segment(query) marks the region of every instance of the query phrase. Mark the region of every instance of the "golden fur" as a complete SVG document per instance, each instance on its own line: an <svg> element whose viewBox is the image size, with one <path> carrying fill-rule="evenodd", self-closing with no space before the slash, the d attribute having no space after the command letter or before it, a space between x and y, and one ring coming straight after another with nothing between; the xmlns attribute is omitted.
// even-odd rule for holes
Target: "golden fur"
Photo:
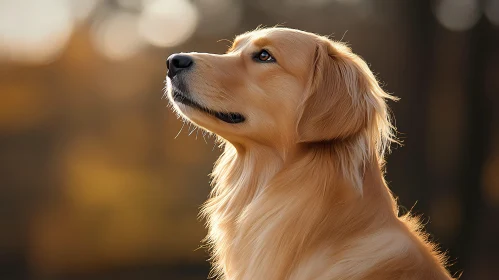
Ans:
<svg viewBox="0 0 499 280"><path fill-rule="evenodd" d="M214 111L242 113L247 121L237 124L226 123L207 113L174 101L171 93L175 85L168 79L168 95L178 113L198 126L218 135L225 149L213 169L212 192L202 211L209 229L207 240L212 250L213 275L226 280L387 279L452 279L444 267L445 260L427 240L418 221L408 215L399 218L397 204L383 179L383 161L385 152L394 139L385 99L396 99L383 91L365 62L345 45L311 33L283 28L270 28L257 30L238 36L230 50L224 55L189 53L196 64L179 78L186 86L189 96L198 103ZM262 49L269 50L276 63L258 63L252 55Z"/></svg>

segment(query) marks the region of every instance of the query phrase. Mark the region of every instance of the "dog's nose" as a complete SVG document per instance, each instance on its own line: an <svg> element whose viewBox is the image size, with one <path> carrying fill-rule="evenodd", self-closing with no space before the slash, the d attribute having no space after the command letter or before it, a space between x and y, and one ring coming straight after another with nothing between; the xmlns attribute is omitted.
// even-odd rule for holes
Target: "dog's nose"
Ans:
<svg viewBox="0 0 499 280"><path fill-rule="evenodd" d="M166 62L166 63L168 70L168 77L173 78L179 71L184 70L190 68L193 64L193 60L190 56L182 54L174 54L170 56L169 56Z"/></svg>

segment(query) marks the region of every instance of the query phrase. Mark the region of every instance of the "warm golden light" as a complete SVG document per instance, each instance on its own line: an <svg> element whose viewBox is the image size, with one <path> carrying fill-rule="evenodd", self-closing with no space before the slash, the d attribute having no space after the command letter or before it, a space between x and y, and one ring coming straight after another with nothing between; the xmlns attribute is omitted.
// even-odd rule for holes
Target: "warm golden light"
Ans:
<svg viewBox="0 0 499 280"><path fill-rule="evenodd" d="M393 151L387 158L386 175L389 188L400 197L400 215L409 211L421 217L432 238L449 251L452 274L457 276L464 270L461 280L497 278L497 227L499 203L499 19L499 0L370 1L366 0L0 0L0 209L0 275L0 279L207 279L210 267L203 240L207 232L204 222L198 220L199 208L211 194L209 173L224 147L216 136L176 117L164 93L168 78L167 57L180 52L225 53L237 35L261 27L283 26L321 34L345 43L367 60L386 91L402 98L398 103L390 102L404 146L392 145ZM313 54L286 53L285 46L294 49L300 43L283 37L275 51L277 64L258 64L252 60L252 50L239 56L248 74L223 83L245 86L248 80L276 82L283 76L291 76L311 82L319 65L310 64L304 76L289 67L310 61ZM183 77L188 92L198 96L192 83L203 83L201 75L192 80L195 70ZM229 74L235 69L225 66L211 68L210 77ZM239 54L223 56L232 60Z"/></svg>

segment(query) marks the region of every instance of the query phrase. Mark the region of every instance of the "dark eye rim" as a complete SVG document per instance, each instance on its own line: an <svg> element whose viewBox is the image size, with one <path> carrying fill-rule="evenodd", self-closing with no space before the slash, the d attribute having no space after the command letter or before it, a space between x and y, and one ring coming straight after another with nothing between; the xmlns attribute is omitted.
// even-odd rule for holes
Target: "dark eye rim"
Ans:
<svg viewBox="0 0 499 280"><path fill-rule="evenodd" d="M266 49L263 49L259 51L254 53L253 56L253 60L260 63L275 63L276 61L275 57L273 56L271 52ZM267 52L270 57L270 59L266 60L260 60L259 58L260 56L263 52Z"/></svg>

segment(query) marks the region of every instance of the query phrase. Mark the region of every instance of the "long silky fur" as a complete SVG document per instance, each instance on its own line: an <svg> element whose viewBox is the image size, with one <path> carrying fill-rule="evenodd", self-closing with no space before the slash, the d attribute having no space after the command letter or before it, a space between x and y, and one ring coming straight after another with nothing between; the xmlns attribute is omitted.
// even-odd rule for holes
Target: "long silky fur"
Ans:
<svg viewBox="0 0 499 280"><path fill-rule="evenodd" d="M445 268L446 259L428 239L418 219L409 214L399 217L397 203L383 179L384 158L395 138L395 129L391 121L385 100L397 99L384 92L364 61L352 53L346 45L317 36L317 49L314 75L311 85L311 94L322 94L321 86L325 84L335 86L354 100L349 111L318 112L322 115L310 115L323 109L324 98L313 104L313 95L303 105L302 118L306 121L321 121L330 114L362 114L345 117L347 121L358 122L340 134L319 136L308 124L303 128L298 127L297 143L290 152L285 153L263 145L249 147L230 143L218 137L223 153L216 162L212 174L212 189L209 199L202 207L201 216L207 220L208 234L205 241L211 252L213 267L210 277L229 280L332 279L451 279ZM324 69L337 74L329 78Z"/></svg>

